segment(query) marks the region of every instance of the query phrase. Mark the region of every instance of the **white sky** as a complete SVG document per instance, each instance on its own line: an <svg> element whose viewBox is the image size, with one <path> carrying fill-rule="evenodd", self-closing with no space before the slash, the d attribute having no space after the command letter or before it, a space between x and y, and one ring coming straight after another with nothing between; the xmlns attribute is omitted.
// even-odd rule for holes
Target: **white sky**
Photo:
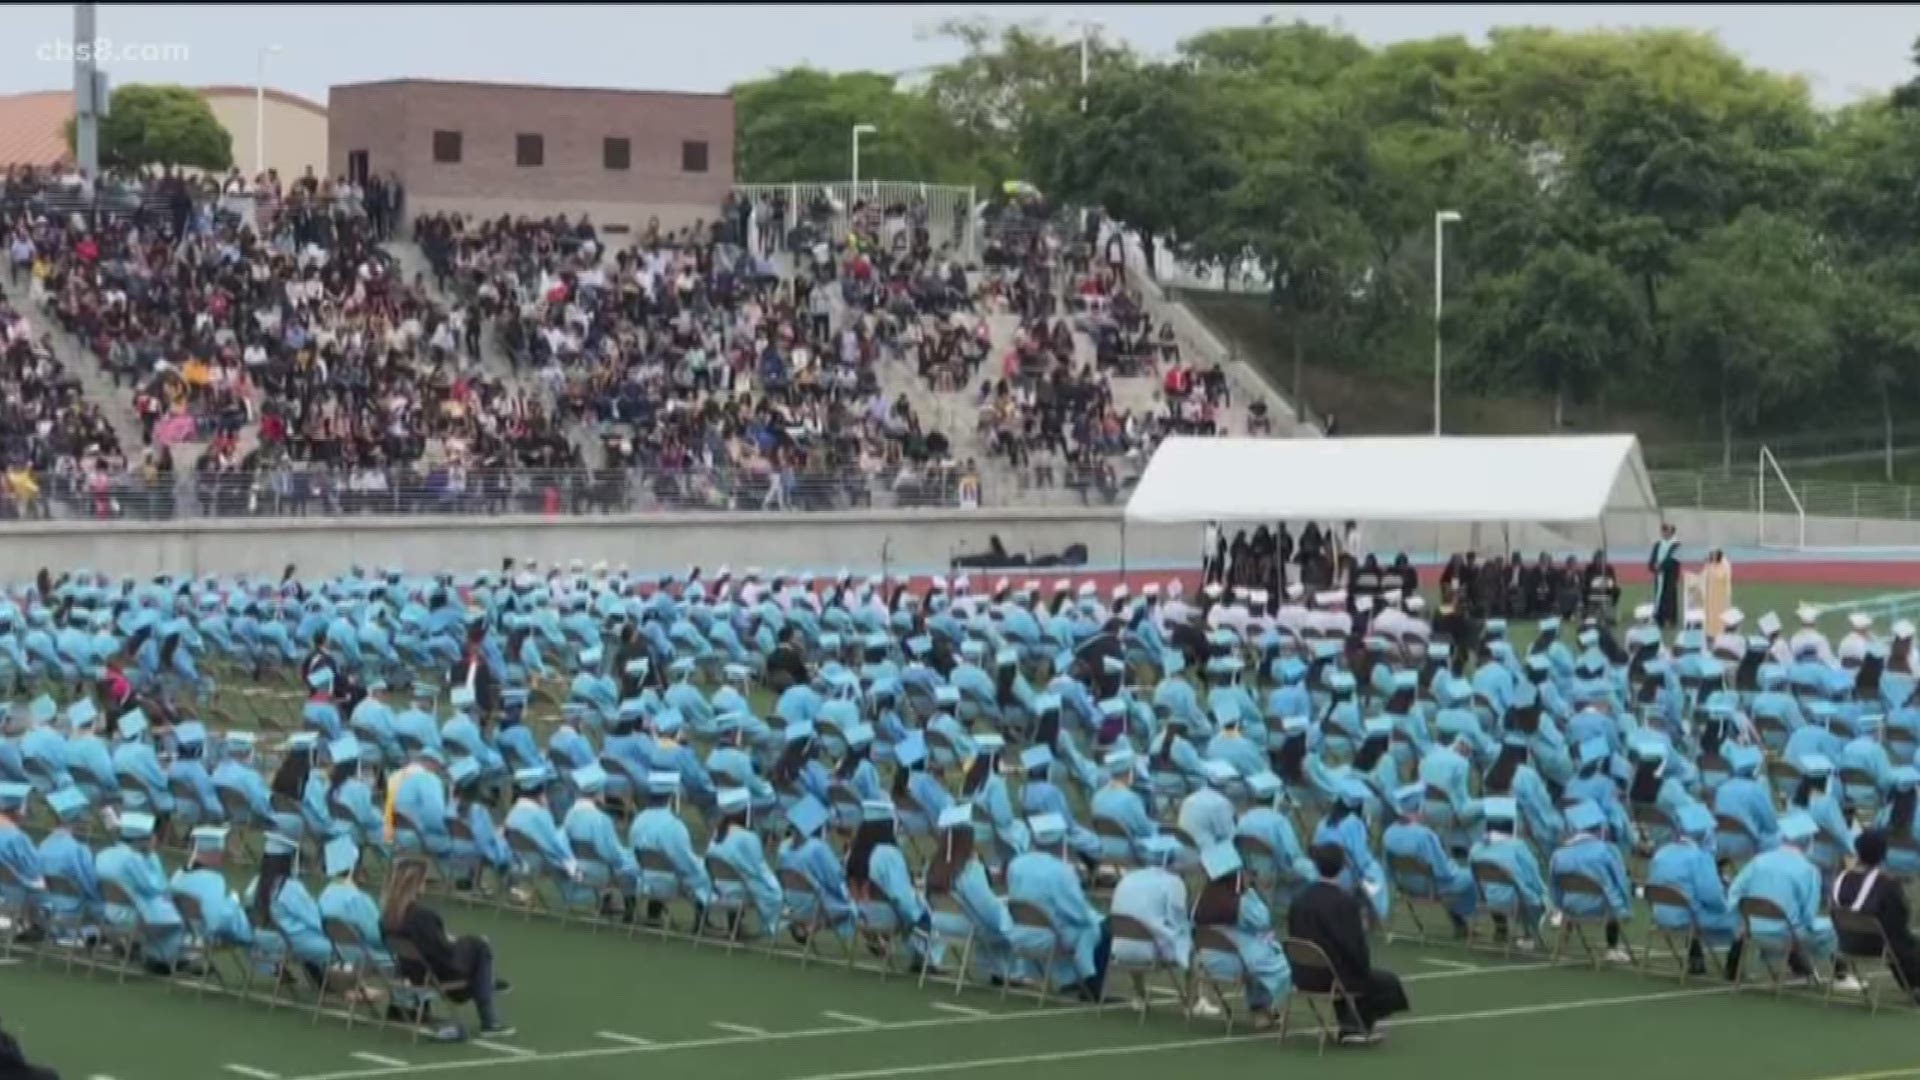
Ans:
<svg viewBox="0 0 1920 1080"><path fill-rule="evenodd" d="M233 5L100 5L97 35L112 47L107 67L115 83L254 84L263 46L283 46L268 62L267 84L322 100L332 84L408 76L709 91L803 62L830 69L910 70L952 58L956 51L922 32L946 18L971 15L1043 23L1067 35L1072 19L1093 17L1141 51L1163 55L1183 38L1208 27L1252 24L1265 15L1341 26L1372 44L1458 32L1477 37L1493 26L1676 26L1712 30L1753 64L1806 75L1818 101L1837 105L1906 80L1908 47L1920 32L1920 7L1859 5L1187 4L1147 5L684 5L591 7L523 4L470 6L237 4ZM71 63L58 50L72 39L72 5L8 4L6 33L0 41L0 92L71 86Z"/></svg>

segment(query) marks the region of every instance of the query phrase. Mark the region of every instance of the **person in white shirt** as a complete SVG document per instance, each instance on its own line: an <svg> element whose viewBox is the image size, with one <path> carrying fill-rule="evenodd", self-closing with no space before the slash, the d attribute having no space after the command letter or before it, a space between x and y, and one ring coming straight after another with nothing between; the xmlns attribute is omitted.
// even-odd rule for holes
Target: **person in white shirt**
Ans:
<svg viewBox="0 0 1920 1080"><path fill-rule="evenodd" d="M1786 667L1792 663L1793 657L1787 640L1781 637L1782 624L1776 613L1769 611L1758 620L1757 627L1768 642L1767 662Z"/></svg>
<svg viewBox="0 0 1920 1080"><path fill-rule="evenodd" d="M1727 663L1737 663L1745 653L1745 637L1739 632L1744 620L1744 614L1738 608L1730 608L1721 614L1721 631L1711 642L1711 652Z"/></svg>
<svg viewBox="0 0 1920 1080"><path fill-rule="evenodd" d="M1809 605L1802 605L1797 612L1801 627L1790 639L1790 654L1796 658L1809 652L1824 665L1835 666L1837 662L1830 642L1817 628L1819 610Z"/></svg>
<svg viewBox="0 0 1920 1080"><path fill-rule="evenodd" d="M1304 586L1297 582L1287 585L1285 592L1286 601L1281 604L1275 617L1275 622L1282 630L1297 635L1311 624L1311 613L1305 604L1301 602L1304 592Z"/></svg>
<svg viewBox="0 0 1920 1080"><path fill-rule="evenodd" d="M1841 665L1849 668L1858 666L1864 661L1869 646L1873 640L1871 633L1873 620L1871 616L1863 612L1856 612L1849 616L1851 631L1843 637L1836 654Z"/></svg>

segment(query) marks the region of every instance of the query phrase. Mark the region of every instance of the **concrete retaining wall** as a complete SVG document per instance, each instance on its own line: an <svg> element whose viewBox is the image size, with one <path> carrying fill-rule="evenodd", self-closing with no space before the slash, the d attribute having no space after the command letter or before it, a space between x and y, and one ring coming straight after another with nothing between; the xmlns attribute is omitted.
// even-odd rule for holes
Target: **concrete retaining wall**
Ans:
<svg viewBox="0 0 1920 1080"><path fill-rule="evenodd" d="M1071 544L1085 544L1090 569L1114 569L1124 565L1140 569L1192 568L1200 556L1199 526L1123 526L1118 509L1035 509L1018 510L646 515L560 518L302 518L166 522L49 522L13 524L0 533L0 580L23 580L41 569L92 568L118 574L248 573L277 575L290 562L304 575L337 573L355 565L472 571L495 568L508 556L549 566L578 558L655 572L705 566L916 571L943 570L955 554L984 551L995 534L1010 554L1055 554ZM1420 556L1464 550L1568 551L1599 547L1602 530L1593 526L1560 529L1564 537L1536 527L1369 525L1364 529L1367 549ZM1808 519L1809 546L1920 545L1920 523ZM1677 512L1670 514L1690 550L1748 547L1759 539L1752 514ZM1653 536L1655 518L1638 514L1609 520L1604 536L1608 546L1633 554ZM1789 531L1778 521L1768 523L1768 541L1785 542Z"/></svg>

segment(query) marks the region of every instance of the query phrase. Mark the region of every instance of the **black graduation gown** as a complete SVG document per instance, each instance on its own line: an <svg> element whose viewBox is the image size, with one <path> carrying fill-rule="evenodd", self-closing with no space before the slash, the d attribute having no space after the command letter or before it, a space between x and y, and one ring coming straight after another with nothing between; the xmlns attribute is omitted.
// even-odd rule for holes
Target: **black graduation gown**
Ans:
<svg viewBox="0 0 1920 1080"><path fill-rule="evenodd" d="M1678 540L1672 542L1656 541L1649 557L1648 569L1654 575L1655 595L1655 624L1664 630L1677 625L1680 617L1682 590Z"/></svg>
<svg viewBox="0 0 1920 1080"><path fill-rule="evenodd" d="M1309 886L1291 905L1288 916L1288 936L1313 942L1326 954L1335 974L1352 998L1342 1010L1342 1026L1370 1029L1377 1020L1411 1008L1403 986L1395 973L1373 967L1359 900L1338 886L1324 881ZM1324 992L1328 987L1321 973L1294 971L1295 986L1309 992Z"/></svg>

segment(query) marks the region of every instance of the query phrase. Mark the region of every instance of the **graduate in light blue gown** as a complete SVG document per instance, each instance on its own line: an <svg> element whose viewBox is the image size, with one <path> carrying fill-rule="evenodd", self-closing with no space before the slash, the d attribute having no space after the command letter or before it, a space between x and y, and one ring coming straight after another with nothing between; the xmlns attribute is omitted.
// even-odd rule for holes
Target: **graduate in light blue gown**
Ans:
<svg viewBox="0 0 1920 1080"><path fill-rule="evenodd" d="M163 827L174 810L174 798L168 787L167 776L148 738L148 722L144 712L136 708L122 714L116 722L118 741L112 752L113 767L117 778L130 784L123 788L123 803L128 809L145 810L154 814Z"/></svg>
<svg viewBox="0 0 1920 1080"><path fill-rule="evenodd" d="M1284 809L1285 788L1279 777L1272 772L1264 771L1248 777L1246 781L1252 805L1237 819L1235 835L1257 841L1265 850L1256 855L1251 852L1245 855L1248 870L1258 878L1273 881L1274 906L1284 906L1301 889L1318 879L1316 872L1300 843L1293 819Z"/></svg>
<svg viewBox="0 0 1920 1080"><path fill-rule="evenodd" d="M117 780L113 771L110 749L96 731L100 715L90 698L81 698L68 707L67 716L70 732L66 745L66 766L74 782L96 802L117 792Z"/></svg>
<svg viewBox="0 0 1920 1080"><path fill-rule="evenodd" d="M452 840L448 825L448 805L445 775L447 768L445 760L439 751L428 748L414 752L412 763L395 775L390 782L393 792L391 799L394 823L394 850L400 852L424 850L435 857L445 856L452 851Z"/></svg>
<svg viewBox="0 0 1920 1080"><path fill-rule="evenodd" d="M1176 970L1187 970L1193 950L1193 927L1185 882L1169 868L1180 853L1180 844L1170 836L1155 836L1143 842L1144 856L1142 865L1123 874L1111 896L1110 911L1113 916L1126 916L1142 924L1153 935L1150 942L1124 938L1114 940L1111 955L1129 965L1146 965L1157 961L1172 964Z"/></svg>
<svg viewBox="0 0 1920 1080"><path fill-rule="evenodd" d="M1920 805L1920 770L1912 766L1902 766L1892 770L1889 780L1891 791L1886 805L1881 809L1876 824L1895 839L1905 838L1920 844L1920 814L1915 811ZM1886 864L1889 871L1909 878L1920 872L1920 855L1914 854L1914 849L1890 844Z"/></svg>
<svg viewBox="0 0 1920 1080"><path fill-rule="evenodd" d="M1106 922L1087 900L1077 875L1064 859L1067 829L1065 820L1056 815L1043 815L1028 820L1033 849L1010 860L1006 874L1008 900L1031 903L1047 914L1058 937L1057 961L1046 982L1054 988L1076 990L1085 1001L1100 1000L1112 941ZM1022 952L1044 951L1044 931L1016 926L1010 939Z"/></svg>
<svg viewBox="0 0 1920 1080"><path fill-rule="evenodd" d="M93 851L73 835L73 830L88 814L90 806L84 794L76 787L69 786L49 793L45 799L54 816L54 826L40 842L38 853L41 872L46 875L63 877L73 884L81 899L77 905L71 900L48 893L43 899L44 909L59 919L79 918L83 926L98 921L103 911Z"/></svg>
<svg viewBox="0 0 1920 1080"><path fill-rule="evenodd" d="M298 840L278 831L266 834L264 853L257 877L248 886L244 896L255 928L271 928L316 987L320 985L332 957L332 946L324 932L323 919L316 901L297 875Z"/></svg>
<svg viewBox="0 0 1920 1080"><path fill-rule="evenodd" d="M521 838L527 847L538 853L541 865L526 865L519 859L519 873L536 877L551 875L564 884L579 879L579 867L551 811L547 794L555 779L551 770L544 765L519 770L514 777L516 799L505 818L503 829L512 836Z"/></svg>
<svg viewBox="0 0 1920 1080"><path fill-rule="evenodd" d="M933 930L947 943L963 942L971 931L974 946L969 963L977 965L996 987L1012 976L1010 945L1013 923L1005 901L993 891L984 863L976 855L977 826L972 822L973 807L963 803L950 808L937 820L938 845L927 873L925 890L930 904Z"/></svg>
<svg viewBox="0 0 1920 1080"><path fill-rule="evenodd" d="M1197 861L1201 850L1231 841L1236 828L1236 811L1233 803L1226 793L1229 788L1242 786L1239 775L1232 763L1217 759L1209 759L1205 762L1206 784L1195 790L1182 801L1176 815L1176 825L1190 837L1200 850L1189 853L1191 860Z"/></svg>
<svg viewBox="0 0 1920 1080"><path fill-rule="evenodd" d="M223 873L230 829L223 826L201 826L192 830L189 837L190 852L186 866L172 875L169 886L174 897L189 896L199 907L201 923L191 928L204 944L248 946L254 941L254 932L244 906Z"/></svg>
<svg viewBox="0 0 1920 1080"><path fill-rule="evenodd" d="M237 792L246 807L251 820L226 822L236 827L262 826L274 820L270 790L266 781L252 765L256 739L252 732L229 732L225 737L225 756L215 768L211 778L216 791L229 790Z"/></svg>
<svg viewBox="0 0 1920 1080"><path fill-rule="evenodd" d="M323 857L328 883L318 899L317 905L323 919L339 921L354 928L371 955L366 957L348 955L347 962L355 964L372 963L386 969L392 965L392 957L385 947L380 906L357 885L356 877L361 851L351 838L335 837L325 845Z"/></svg>
<svg viewBox="0 0 1920 1080"><path fill-rule="evenodd" d="M1789 957L1789 965L1796 975L1814 975L1814 964L1832 960L1839 942L1832 920L1819 914L1823 894L1821 871L1806 855L1807 847L1814 842L1821 829L1809 814L1791 811L1780 820L1780 845L1762 853L1746 864L1731 883L1727 895L1728 904L1737 912L1742 900L1753 896L1774 902L1786 916L1786 926L1772 919L1755 919L1750 922L1753 940L1748 946L1777 953L1784 948L1789 927L1800 951Z"/></svg>
<svg viewBox="0 0 1920 1080"><path fill-rule="evenodd" d="M789 930L797 940L805 941L805 934L801 924L815 917L814 904L819 903L825 909L818 913L820 922L844 938L850 938L854 927L854 910L841 860L820 834L830 816L825 806L810 796L805 796L787 810L789 834L777 851L778 870L798 872L813 888L808 894L789 893L786 897L787 906L795 919Z"/></svg>
<svg viewBox="0 0 1920 1080"><path fill-rule="evenodd" d="M983 733L975 739L975 756L967 765L962 781L960 799L979 806L994 834L1011 854L1017 854L1027 849L1030 844L1024 817L1015 808L1005 777L1001 776L999 766L1004 748L1004 738L996 733Z"/></svg>
<svg viewBox="0 0 1920 1080"><path fill-rule="evenodd" d="M132 929L137 916L142 931L138 939L142 959L154 974L171 974L185 940L185 927L170 895L165 869L152 849L155 818L147 812L127 812L120 817L118 842L101 851L95 858L96 873L103 886L111 882L123 890L132 905L131 909L110 902L105 905L106 920L124 929Z"/></svg>
<svg viewBox="0 0 1920 1080"><path fill-rule="evenodd" d="M715 795L719 816L714 837L707 848L707 859L724 864L738 875L740 882L714 878L715 897L728 902L744 901L756 917L752 925L759 934L772 935L779 930L783 908L782 891L777 875L767 861L761 837L751 829L752 799L746 788L724 788Z"/></svg>
<svg viewBox="0 0 1920 1080"><path fill-rule="evenodd" d="M1200 944L1196 958L1216 981L1240 977L1256 1031L1272 1026L1276 1012L1291 990L1291 971L1274 931L1271 911L1252 884L1250 873L1232 844L1220 844L1203 851L1200 864L1206 880L1194 905L1193 926L1220 930L1236 950L1231 957Z"/></svg>
<svg viewBox="0 0 1920 1080"><path fill-rule="evenodd" d="M4 895L10 904L37 904L44 894L45 880L39 851L22 826L28 800L34 789L25 782L0 783L0 866L9 871L9 876L0 878L0 895Z"/></svg>
<svg viewBox="0 0 1920 1080"><path fill-rule="evenodd" d="M1373 792L1365 783L1350 779L1340 783L1338 799L1316 828L1313 844L1332 844L1341 848L1347 856L1339 883L1359 900L1366 902L1379 922L1385 923L1390 913L1391 895L1384 868L1370 848L1365 809L1374 799Z"/></svg>
<svg viewBox="0 0 1920 1080"><path fill-rule="evenodd" d="M1651 905L1650 913L1656 926L1675 932L1697 931L1690 944L1688 962L1691 974L1706 974L1704 947L1729 950L1726 970L1737 971L1741 943L1735 938L1740 929L1739 915L1730 903L1714 855L1715 816L1697 803L1683 808L1676 819L1678 835L1658 849L1648 864L1646 883L1674 889L1689 902L1686 910L1664 905Z"/></svg>
<svg viewBox="0 0 1920 1080"><path fill-rule="evenodd" d="M1633 892L1619 847L1605 838L1606 816L1597 804L1583 799L1563 812L1570 836L1551 855L1548 868L1554 905L1568 914L1584 918L1606 917L1605 934L1609 962L1631 963L1631 954L1621 945L1621 922L1632 918ZM1598 885L1604 896L1597 900L1586 894L1566 894L1554 880L1563 873L1581 875Z"/></svg>
<svg viewBox="0 0 1920 1080"><path fill-rule="evenodd" d="M604 895L610 887L630 895L636 884L638 869L633 850L622 842L616 824L605 808L608 775L598 765L573 772L571 779L578 796L567 812L561 826L561 832L575 852L584 848L591 853L591 861L581 863L582 887L603 895L603 914L611 914L611 896ZM625 917L631 919L633 902L629 896Z"/></svg>
<svg viewBox="0 0 1920 1080"><path fill-rule="evenodd" d="M1523 950L1534 948L1541 920L1549 907L1549 893L1532 846L1520 837L1525 813L1513 797L1494 797L1484 800L1484 834L1473 846L1468 855L1469 866L1486 865L1504 871L1514 884L1486 884L1486 901L1495 924L1496 940L1503 940L1512 933L1515 946ZM1511 925L1516 916L1520 925Z"/></svg>
<svg viewBox="0 0 1920 1080"><path fill-rule="evenodd" d="M1020 761L1027 778L1021 789L1020 809L1026 819L1049 814L1057 815L1068 824L1068 848L1080 862L1090 878L1098 870L1104 847L1098 835L1075 819L1065 795L1051 779L1055 762L1049 747L1043 744L1034 744L1022 751Z"/></svg>
<svg viewBox="0 0 1920 1080"><path fill-rule="evenodd" d="M696 926L712 894L712 887L703 862L694 850L688 828L675 811L674 805L681 781L681 774L674 772L653 772L644 777L645 789L637 803L641 808L632 821L627 838L628 846L638 855L657 854L672 866L671 876L680 896L692 899L696 908ZM638 874L644 892L664 890L666 873L639 869ZM658 919L663 911L661 901L648 899L647 917L650 922Z"/></svg>
<svg viewBox="0 0 1920 1080"><path fill-rule="evenodd" d="M1437 896L1445 905L1457 936L1464 937L1468 930L1467 920L1475 911L1477 896L1472 875L1468 868L1455 863L1438 834L1424 823L1425 787L1415 782L1396 790L1392 795L1398 819L1382 834L1382 850L1387 857L1413 860L1424 871L1403 877L1394 874L1396 887L1424 896Z"/></svg>
<svg viewBox="0 0 1920 1080"><path fill-rule="evenodd" d="M1813 820L1817 828L1816 836L1804 847L1805 855L1821 870L1824 880L1831 881L1852 849L1853 831L1843 808L1840 789L1832 760L1823 755L1814 754L1801 759L1801 779L1787 801L1787 813L1801 812Z"/></svg>
<svg viewBox="0 0 1920 1080"><path fill-rule="evenodd" d="M1720 834L1716 840L1719 856L1734 862L1743 862L1761 851L1769 850L1778 844L1778 819L1770 787L1759 775L1764 759L1758 747L1734 745L1724 749L1723 756L1732 775L1714 791L1712 808L1715 813L1738 821L1745 826L1745 835Z"/></svg>
<svg viewBox="0 0 1920 1080"><path fill-rule="evenodd" d="M889 801L862 804L862 820L849 847L846 872L849 894L857 904L861 929L889 933L908 940L916 971L924 964L937 968L941 958L940 947L929 948L930 915L914 884L913 875L896 840L893 804Z"/></svg>
<svg viewBox="0 0 1920 1080"><path fill-rule="evenodd" d="M202 722L189 720L176 724L173 730L174 755L167 767L167 781L170 789L177 784L194 791L195 799L184 802L176 800L175 810L176 820L189 823L218 822L224 820L224 812L211 776L204 762L207 733Z"/></svg>
<svg viewBox="0 0 1920 1080"><path fill-rule="evenodd" d="M1118 846L1119 840L1103 839L1103 858L1110 860L1141 860L1144 856L1144 842L1158 834L1158 825L1149 814L1144 799L1134 789L1139 759L1130 749L1119 747L1108 753L1103 763L1108 782L1090 799L1089 810L1094 819L1104 819L1119 826L1126 836L1126 850L1105 850L1108 844Z"/></svg>

